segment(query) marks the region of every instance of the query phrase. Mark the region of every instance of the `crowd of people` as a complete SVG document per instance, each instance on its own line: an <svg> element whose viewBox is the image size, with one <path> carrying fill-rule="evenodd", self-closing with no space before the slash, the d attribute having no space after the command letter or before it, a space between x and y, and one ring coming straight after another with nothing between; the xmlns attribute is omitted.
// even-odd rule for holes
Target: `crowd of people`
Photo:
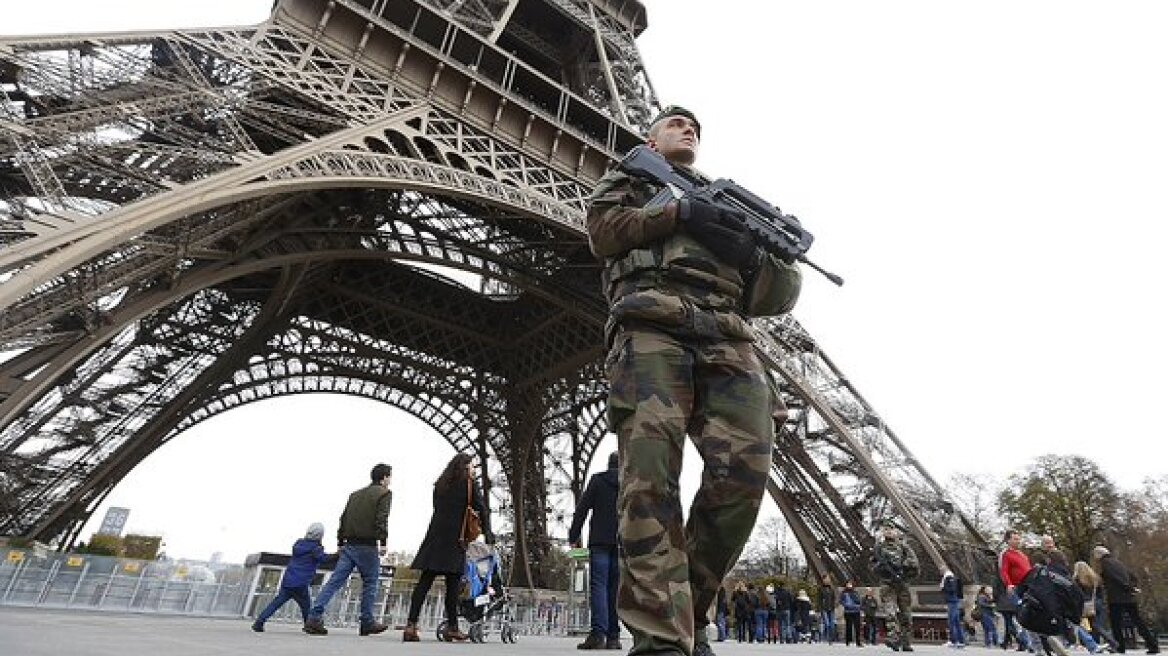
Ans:
<svg viewBox="0 0 1168 656"><path fill-rule="evenodd" d="M1138 611L1137 597L1140 592L1136 578L1105 546L1095 546L1088 561L1069 562L1050 536L1042 536L1040 549L1030 555L1023 549L1020 531L1007 530L993 583L979 586L967 601L965 584L952 571L944 570L938 587L946 607L946 646L959 649L971 644L1041 654L1066 654L1069 648L1095 653L1125 653L1139 635L1149 655L1159 653L1157 638ZM818 588L789 588L785 581L772 581L762 585L742 580L722 587L715 608L718 641L773 643L821 642L860 646L882 642L896 651L912 651L912 622L908 583L918 574L915 556L892 527L886 527L874 554L873 569L883 582L881 588L859 588L852 580L837 589L827 577ZM1018 614L1038 566L1045 576L1060 576L1077 589L1083 604L1057 620L1052 631L1025 629ZM836 619L842 614L844 629L839 632Z"/></svg>
<svg viewBox="0 0 1168 656"><path fill-rule="evenodd" d="M730 625L732 621L737 642L782 643L842 641L846 645L860 645L876 642L877 617L880 606L877 593L873 588L858 589L850 580L838 592L827 577L822 585L808 592L807 588L789 589L783 580L759 586L752 582L738 582L733 592L727 595L724 588L720 593L715 607L718 642L727 641L731 636ZM842 638L837 621L837 610L843 616Z"/></svg>

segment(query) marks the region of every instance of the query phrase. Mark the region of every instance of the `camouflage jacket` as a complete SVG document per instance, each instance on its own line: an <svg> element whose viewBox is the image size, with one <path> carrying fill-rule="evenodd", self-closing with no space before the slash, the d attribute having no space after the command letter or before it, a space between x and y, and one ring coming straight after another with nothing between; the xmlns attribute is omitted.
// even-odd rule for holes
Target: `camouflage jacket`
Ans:
<svg viewBox="0 0 1168 656"><path fill-rule="evenodd" d="M875 546L872 560L874 572L885 582L905 582L916 577L919 572L919 565L916 554L901 538L891 540L879 540Z"/></svg>
<svg viewBox="0 0 1168 656"><path fill-rule="evenodd" d="M643 207L660 189L642 180L634 178L616 169L601 178L588 203L587 222L591 251L605 262L603 285L610 307L610 326L640 323L679 334L712 339L751 340L746 317L780 315L793 309L801 287L800 269L768 255L755 275L746 280L738 269L720 261L714 254L677 226L677 222L661 208Z"/></svg>

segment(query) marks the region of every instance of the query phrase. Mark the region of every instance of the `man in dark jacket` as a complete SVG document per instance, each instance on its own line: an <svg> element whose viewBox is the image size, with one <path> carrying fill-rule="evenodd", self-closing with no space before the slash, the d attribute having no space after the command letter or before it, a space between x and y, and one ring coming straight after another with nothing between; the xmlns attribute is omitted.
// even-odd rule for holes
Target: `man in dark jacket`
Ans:
<svg viewBox="0 0 1168 656"><path fill-rule="evenodd" d="M303 620L307 622L311 605L310 588L317 569L327 557L321 542L325 529L321 523L314 523L309 526L304 538L298 539L293 545L291 559L283 575L278 594L258 616L252 626L253 631L264 632L264 623L289 600L293 600L299 605Z"/></svg>
<svg viewBox="0 0 1168 656"><path fill-rule="evenodd" d="M387 625L374 621L373 608L377 593L380 570L380 556L386 552L387 524L392 498L389 486L392 469L388 464L378 464L370 471L371 484L351 493L341 517L338 532L339 560L337 565L305 622L304 631L312 635L328 635L321 619L333 595L346 584L353 569L357 569L362 579L359 634L363 636L385 632Z"/></svg>
<svg viewBox="0 0 1168 656"><path fill-rule="evenodd" d="M1156 654L1160 652L1156 635L1147 626L1139 613L1136 598L1140 591L1137 585L1137 580L1121 562L1114 558L1106 547L1101 545L1095 547L1091 553L1096 563L1095 569L1100 573L1106 595L1109 618L1117 644L1116 653L1125 653L1125 642L1124 619L1125 615L1130 618L1132 624L1144 640L1148 654Z"/></svg>
<svg viewBox="0 0 1168 656"><path fill-rule="evenodd" d="M586 517L591 513L589 528L590 596L591 630L585 641L578 645L578 649L622 649L617 613L616 598L619 581L617 538L617 509L619 453L613 452L609 457L607 470L592 476L576 508L569 534L569 543L578 549L581 545L581 531Z"/></svg>
<svg viewBox="0 0 1168 656"><path fill-rule="evenodd" d="M820 613L823 633L825 639L830 646L836 637L835 609L837 605L837 597L830 576L825 575L822 580L822 584L818 590L817 601L817 609Z"/></svg>
<svg viewBox="0 0 1168 656"><path fill-rule="evenodd" d="M783 581L779 581L776 586L775 599L775 604L779 625L780 636L779 638L782 643L791 643L795 642L792 618L792 614L794 607L794 597L790 591L786 588Z"/></svg>

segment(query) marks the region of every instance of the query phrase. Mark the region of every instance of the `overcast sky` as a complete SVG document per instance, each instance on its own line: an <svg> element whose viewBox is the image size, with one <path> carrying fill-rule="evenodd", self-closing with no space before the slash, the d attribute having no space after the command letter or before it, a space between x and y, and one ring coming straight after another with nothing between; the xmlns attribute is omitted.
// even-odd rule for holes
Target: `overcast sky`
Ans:
<svg viewBox="0 0 1168 656"><path fill-rule="evenodd" d="M1045 452L1093 457L1123 489L1164 473L1164 374L1168 369L1164 308L1168 167L1167 4L1159 2L746 1L648 0L649 27L638 42L660 100L690 107L704 124L699 167L716 177L731 177L800 218L817 239L811 257L848 280L838 289L809 272L796 316L937 480L962 472L1006 476ZM137 467L107 502L132 508L130 530L164 532L171 555L204 558L217 550L233 561L254 550L285 550L311 521L324 521L331 535L347 492L362 484L373 461L395 464L391 549L413 551L429 519L429 485L453 451L416 419L372 401L336 396L302 396L262 402L228 412L193 429ZM204 0L198 3L47 1L6 6L0 33L16 34L249 24L266 18L271 0ZM692 448L687 455L687 498L698 466Z"/></svg>

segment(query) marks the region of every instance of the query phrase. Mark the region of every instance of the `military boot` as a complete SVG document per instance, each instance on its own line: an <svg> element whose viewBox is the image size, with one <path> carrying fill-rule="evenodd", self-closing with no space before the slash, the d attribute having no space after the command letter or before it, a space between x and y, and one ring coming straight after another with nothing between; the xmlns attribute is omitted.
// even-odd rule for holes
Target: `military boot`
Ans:
<svg viewBox="0 0 1168 656"><path fill-rule="evenodd" d="M716 656L709 643L710 642L697 642L694 646L692 656Z"/></svg>

